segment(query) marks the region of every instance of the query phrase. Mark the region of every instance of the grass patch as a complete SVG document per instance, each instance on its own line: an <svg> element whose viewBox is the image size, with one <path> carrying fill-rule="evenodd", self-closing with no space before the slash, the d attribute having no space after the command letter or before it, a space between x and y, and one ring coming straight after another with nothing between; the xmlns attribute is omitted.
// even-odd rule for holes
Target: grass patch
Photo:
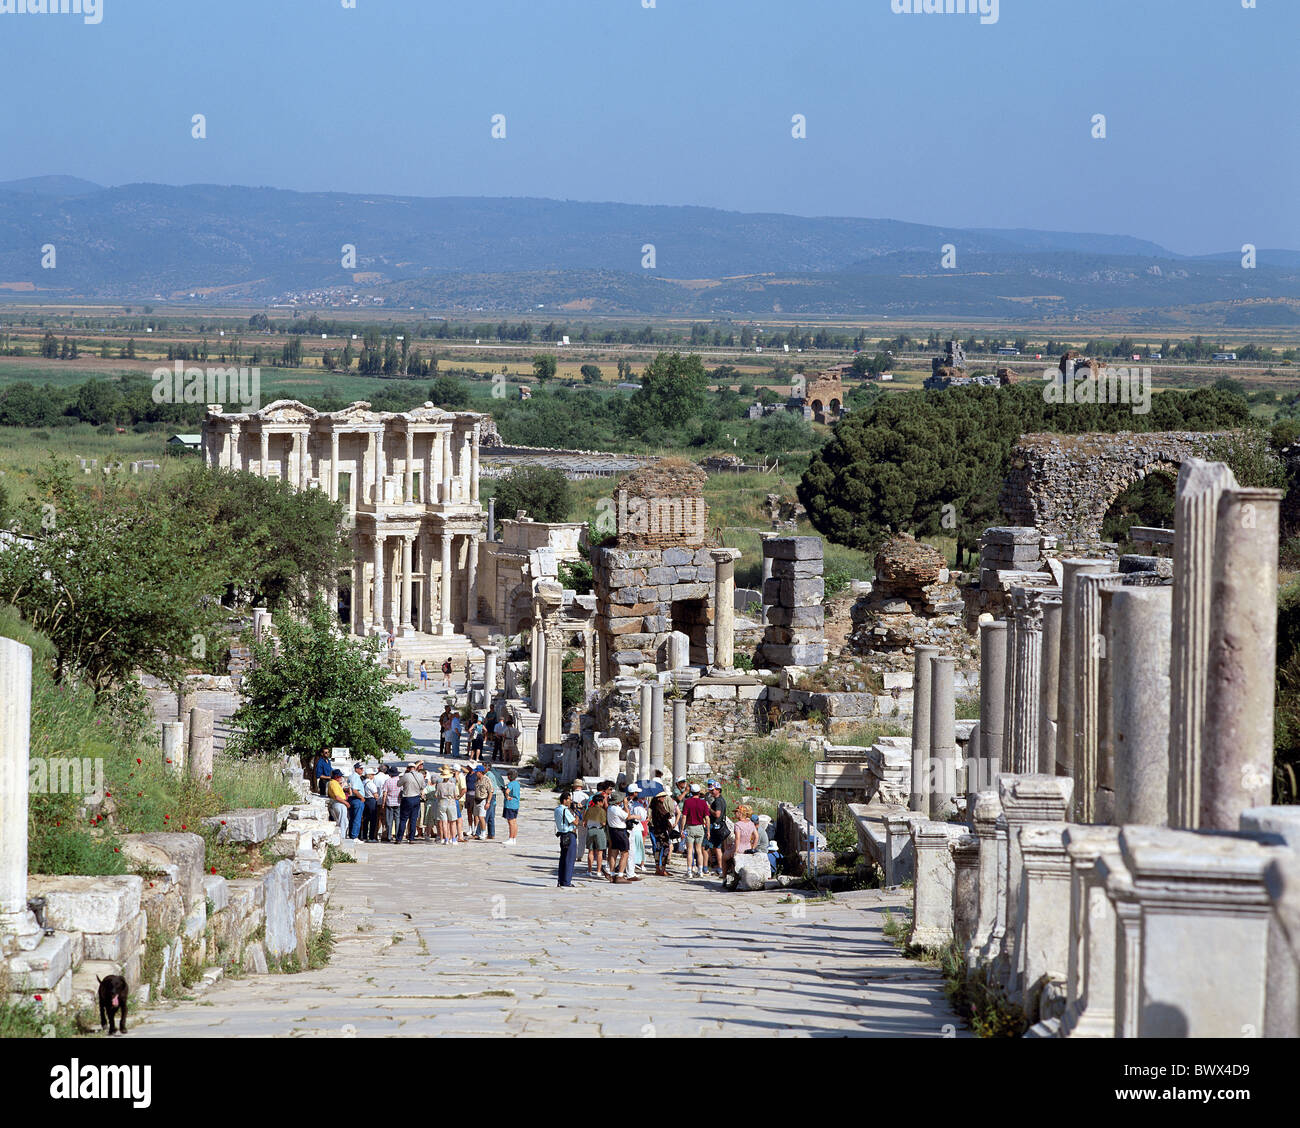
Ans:
<svg viewBox="0 0 1300 1128"><path fill-rule="evenodd" d="M1022 1008L1008 1000L1001 985L989 982L989 970L985 966L971 972L954 942L939 952L939 962L945 978L945 992L952 1006L980 1038L1020 1038L1031 1024Z"/></svg>
<svg viewBox="0 0 1300 1128"><path fill-rule="evenodd" d="M889 736L909 736L910 730L897 722L888 720L878 720L848 729L836 736L834 743L852 746L868 747L882 737Z"/></svg>
<svg viewBox="0 0 1300 1128"><path fill-rule="evenodd" d="M332 955L336 942L332 932L328 925L323 925L319 932L309 939L307 947L307 963L309 969L317 969L327 965Z"/></svg>
<svg viewBox="0 0 1300 1128"><path fill-rule="evenodd" d="M335 864L356 863L357 859L334 843L329 843L327 847L325 859L322 864L326 870L331 870Z"/></svg>
<svg viewBox="0 0 1300 1128"><path fill-rule="evenodd" d="M736 802L746 796L760 797L764 801L755 803L755 814L766 813L775 818L779 802L800 803L802 799L804 780L811 780L816 756L803 744L776 737L748 739L743 745L737 759L736 772L750 783L748 791L742 793L733 782L723 781L729 811L734 811Z"/></svg>

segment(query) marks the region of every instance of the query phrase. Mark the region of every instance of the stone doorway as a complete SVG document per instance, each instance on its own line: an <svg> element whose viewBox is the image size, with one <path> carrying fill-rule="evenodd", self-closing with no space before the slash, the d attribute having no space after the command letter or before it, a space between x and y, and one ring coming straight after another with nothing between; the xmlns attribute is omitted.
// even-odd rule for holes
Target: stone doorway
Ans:
<svg viewBox="0 0 1300 1128"><path fill-rule="evenodd" d="M689 639L689 663L694 666L707 665L709 660L708 651L708 639L710 620L708 600L703 598L674 601L671 605L671 630L685 633Z"/></svg>

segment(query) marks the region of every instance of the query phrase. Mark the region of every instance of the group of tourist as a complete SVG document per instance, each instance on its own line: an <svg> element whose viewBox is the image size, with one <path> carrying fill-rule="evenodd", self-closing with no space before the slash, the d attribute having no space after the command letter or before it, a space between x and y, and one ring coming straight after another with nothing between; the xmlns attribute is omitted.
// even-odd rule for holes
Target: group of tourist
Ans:
<svg viewBox="0 0 1300 1128"><path fill-rule="evenodd" d="M727 803L718 780L708 780L705 789L682 776L671 789L658 770L653 780L629 784L621 794L613 781L602 781L591 794L579 784L564 791L554 812L555 830L560 846L557 886L571 888L577 863L586 858L586 877L620 883L639 881L638 869L652 859L655 876L669 876L673 853L685 853L688 879L712 873L724 880L734 870L736 854L772 853L776 847L768 832L770 817L762 814L756 821L750 806L738 804L732 821L727 818Z"/></svg>
<svg viewBox="0 0 1300 1128"><path fill-rule="evenodd" d="M358 841L414 844L418 840L450 845L468 841L495 841L498 800L509 831L505 845L516 846L521 792L518 772L511 768L502 779L480 761L455 768L445 764L432 773L420 759L400 770L395 764L386 768L353 764L350 776L331 766L327 752L322 749L313 772L344 838Z"/></svg>
<svg viewBox="0 0 1300 1128"><path fill-rule="evenodd" d="M439 718L440 734L440 754L459 760L462 736L468 738L467 758L472 762L481 762L486 752L497 760L511 762L518 756L513 743L509 738L509 727L506 723L504 708L499 714L490 712L482 719L478 713L472 713L467 725L448 703Z"/></svg>

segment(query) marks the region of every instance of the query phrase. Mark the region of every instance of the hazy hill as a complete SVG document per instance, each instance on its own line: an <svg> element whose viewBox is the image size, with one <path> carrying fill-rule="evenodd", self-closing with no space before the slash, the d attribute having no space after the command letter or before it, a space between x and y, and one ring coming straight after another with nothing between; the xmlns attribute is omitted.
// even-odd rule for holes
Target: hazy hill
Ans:
<svg viewBox="0 0 1300 1128"><path fill-rule="evenodd" d="M1294 323L1295 305L1276 300L1300 298L1300 253L1260 251L1258 270L1242 271L1237 254L1185 258L1132 236L1022 230L960 230L887 220L738 213L698 207L652 206L513 198L430 198L295 192L266 188L140 184L105 188L68 176L51 176L0 184L0 283L31 283L38 298L165 299L209 292L212 300L261 304L310 290L383 297L385 305L516 311L543 304L590 312L760 316L783 313L1038 318L1220 304L1212 320L1231 319L1235 302L1269 303L1265 323ZM41 270L39 248L50 242L57 248L57 270ZM941 269L941 247L957 247L957 269ZM643 245L655 245L656 269L642 269ZM356 246L356 268L341 266L344 244Z"/></svg>

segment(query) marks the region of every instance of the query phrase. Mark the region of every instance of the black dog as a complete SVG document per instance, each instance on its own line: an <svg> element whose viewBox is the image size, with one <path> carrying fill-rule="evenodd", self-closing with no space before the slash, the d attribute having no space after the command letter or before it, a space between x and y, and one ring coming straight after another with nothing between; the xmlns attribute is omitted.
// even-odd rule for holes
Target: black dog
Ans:
<svg viewBox="0 0 1300 1128"><path fill-rule="evenodd" d="M111 975L98 981L98 990L101 1030L107 1025L109 1035L119 1032L115 1025L120 1025L120 1033L126 1033L127 1006L129 989L125 978L119 975ZM120 1024L115 1024L115 1016L120 1009Z"/></svg>

